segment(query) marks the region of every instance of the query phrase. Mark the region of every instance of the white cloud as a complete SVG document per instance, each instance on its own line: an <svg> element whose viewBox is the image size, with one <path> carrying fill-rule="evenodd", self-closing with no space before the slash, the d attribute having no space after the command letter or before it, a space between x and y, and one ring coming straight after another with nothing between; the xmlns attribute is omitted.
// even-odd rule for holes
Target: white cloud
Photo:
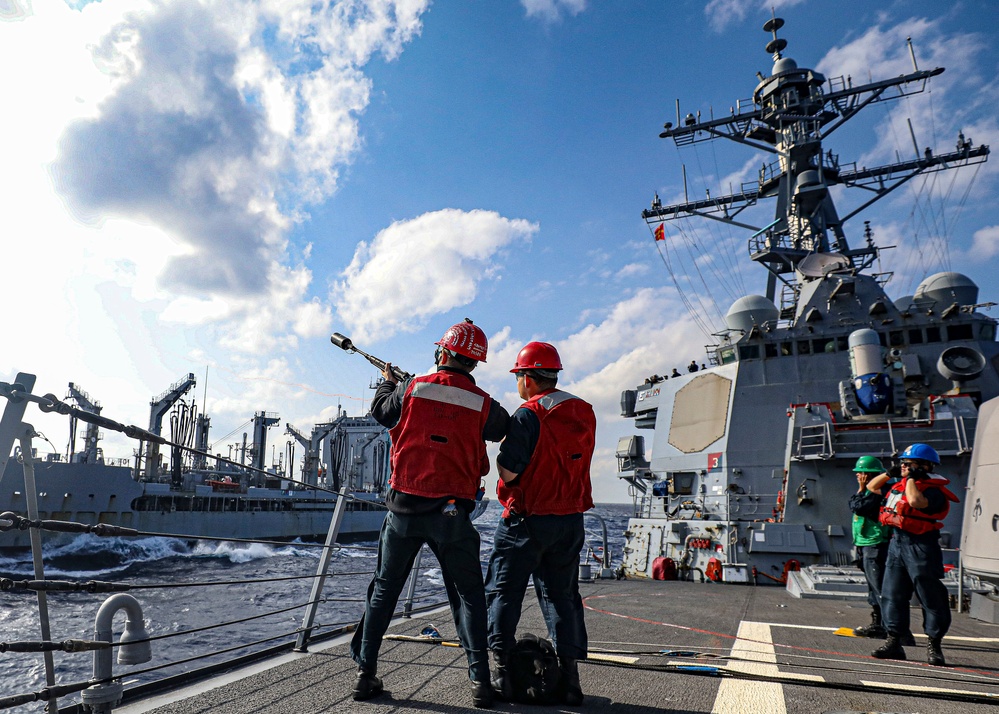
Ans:
<svg viewBox="0 0 999 714"><path fill-rule="evenodd" d="M585 10L587 4L586 0L520 0L528 17L537 17L547 22L553 22L560 19L563 12L572 16L577 15Z"/></svg>
<svg viewBox="0 0 999 714"><path fill-rule="evenodd" d="M376 55L393 60L419 31L429 0L346 0L333 4L296 0L165 2L146 0L105 0L73 8L62 2L18 3L19 20L0 23L0 60L5 68L0 132L7 139L0 171L8 263L24 266L0 282L0 303L27 306L32 324L61 341L58 352L38 339L5 345L0 372L26 369L64 383L83 373L113 373L116 380L137 383L136 404L148 402L145 383L159 389L190 349L198 348L208 360L228 361L230 352L253 353L262 365L274 350L290 349L329 330L331 307L315 297L306 247L287 245L287 232L312 204L336 191L340 172L363 148L358 123L372 89L363 67ZM95 381L90 389L99 394L111 387Z"/></svg>
<svg viewBox="0 0 999 714"><path fill-rule="evenodd" d="M615 280L629 280L639 276L648 274L652 270L647 263L632 263L624 266L615 273Z"/></svg>
<svg viewBox="0 0 999 714"><path fill-rule="evenodd" d="M974 233L970 254L970 259L981 261L989 260L999 254L999 226L993 225L982 228Z"/></svg>
<svg viewBox="0 0 999 714"><path fill-rule="evenodd" d="M705 7L705 14L708 19L709 25L715 32L721 32L729 26L745 19L748 14L755 11L763 11L769 13L772 9L776 10L797 5L806 1L802 0L710 0Z"/></svg>
<svg viewBox="0 0 999 714"><path fill-rule="evenodd" d="M507 219L494 212L481 210L465 211L446 209L394 223L379 233L370 244L363 242L359 244L351 264L342 272L343 279L333 287L339 318L352 330L357 342L384 339L398 332L412 332L424 326L430 317L470 303L476 296L479 283L494 276L497 271L497 255L506 247L516 242L527 240L538 230L538 225L522 219Z"/></svg>

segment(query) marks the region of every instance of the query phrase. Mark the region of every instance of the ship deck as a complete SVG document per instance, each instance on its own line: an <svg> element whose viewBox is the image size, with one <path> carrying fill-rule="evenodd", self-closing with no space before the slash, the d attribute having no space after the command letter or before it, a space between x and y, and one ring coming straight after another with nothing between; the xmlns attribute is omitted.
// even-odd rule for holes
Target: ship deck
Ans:
<svg viewBox="0 0 999 714"><path fill-rule="evenodd" d="M943 648L949 667L932 667L925 663L925 637L918 633L921 617L917 607L912 611L917 646L906 648L909 662L881 661L868 656L880 641L835 635L836 629L868 623L867 604L856 600L796 599L781 587L674 582L601 580L581 583L592 659L579 665L585 703L567 711L646 712L986 712L999 705L999 627L956 614ZM461 648L408 641L385 640L378 669L387 691L380 697L360 704L350 697L356 667L348 655L347 638L338 638L307 654L292 654L193 685L187 689L117 708L123 714L220 714L342 712L443 712L472 710L465 658ZM445 638L454 637L454 627L447 610L395 622L389 633L414 636L432 622ZM529 590L520 631L545 632L538 606ZM524 705L497 702L495 710L522 711ZM961 700L974 695L983 701Z"/></svg>

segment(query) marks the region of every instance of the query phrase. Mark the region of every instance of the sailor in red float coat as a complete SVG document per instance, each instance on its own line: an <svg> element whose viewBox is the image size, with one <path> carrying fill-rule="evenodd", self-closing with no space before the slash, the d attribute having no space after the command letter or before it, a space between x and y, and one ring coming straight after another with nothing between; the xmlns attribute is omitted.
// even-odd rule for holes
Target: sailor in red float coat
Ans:
<svg viewBox="0 0 999 714"><path fill-rule="evenodd" d="M468 320L451 327L437 344L436 373L399 383L388 363L371 404L371 415L390 430L392 439L390 488L385 498L388 513L380 531L376 572L368 588L365 610L351 641L351 656L359 666L352 697L360 702L383 694L382 680L376 674L379 648L418 553L425 543L438 558L458 636L467 657L473 704L477 707L491 706L493 699L487 653L486 607L480 558L480 537L470 518L481 477L488 471L484 440L500 441L506 433L509 416L505 409L478 387L470 373L486 356L487 346L485 334Z"/></svg>
<svg viewBox="0 0 999 714"><path fill-rule="evenodd" d="M513 371L517 376L518 394L526 401L514 414L496 460L500 478L496 492L506 508L497 526L485 584L489 618L489 647L494 659L494 687L507 700L513 695L514 680L506 673L509 653L513 647L528 581L532 579L549 635L558 655L563 673L563 702L575 707L584 701L576 661L587 657L588 641L578 583L579 555L585 541L583 513L593 506L590 481L590 464L595 442L595 417L591 406L580 398L556 389L561 360L553 345L532 341L520 351Z"/></svg>
<svg viewBox="0 0 999 714"><path fill-rule="evenodd" d="M595 418L591 405L569 393L554 389L549 389L535 395L520 407L531 411L537 418L540 429L536 445L527 466L513 485L508 486L500 479L497 489L498 498L504 507L503 518L509 517L512 512L524 515L565 515L585 512L593 507L589 469L595 442Z"/></svg>
<svg viewBox="0 0 999 714"><path fill-rule="evenodd" d="M911 534L918 535L940 530L943 526L943 521L949 513L951 502L959 502L959 498L946 488L949 480L942 477L913 480L913 485L921 493L931 488L939 489L947 499L942 501L942 509L930 514L911 506L905 494L906 482L900 481L889 491L880 513L880 522L884 525L894 527Z"/></svg>
<svg viewBox="0 0 999 714"><path fill-rule="evenodd" d="M489 464L482 435L489 415L492 401L487 393L480 389L463 373L442 370L430 375L414 378L405 390L402 413L398 422L390 431L392 446L390 486L397 491L427 498L453 497L474 500L482 476L489 472Z"/></svg>

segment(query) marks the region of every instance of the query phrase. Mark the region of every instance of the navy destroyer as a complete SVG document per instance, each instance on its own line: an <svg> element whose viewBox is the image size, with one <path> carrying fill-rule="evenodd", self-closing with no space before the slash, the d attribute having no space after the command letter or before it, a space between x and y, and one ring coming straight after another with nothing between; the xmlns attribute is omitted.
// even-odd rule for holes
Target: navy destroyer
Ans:
<svg viewBox="0 0 999 714"><path fill-rule="evenodd" d="M981 403L999 394L996 320L986 314L974 281L956 272L941 272L925 278L912 295L888 297L889 274L875 272L879 251L872 226L866 221L858 240L848 241L847 223L869 206L918 175L985 162L990 150L960 134L954 151L917 150L911 159L871 168L841 161L822 142L864 107L922 92L942 68L920 70L913 51L911 73L857 85L848 77L828 78L783 54L788 42L776 34L784 21L775 17L766 23L773 66L769 77L759 73L751 102L740 102L721 119L690 114L666 124L660 136L684 147L720 137L771 154L756 180L731 193L663 206L658 196L642 216L661 241L668 223L690 217L712 219L748 231L750 257L767 270L766 295L746 295L733 303L707 352L705 368L664 379L656 375L622 394L622 412L640 430L653 430L653 449L647 457L643 435L621 438L617 450L620 477L629 483L637 512L628 527L623 569L630 575L651 576L656 562L676 569L681 577L731 582L787 583L804 566L844 566L853 559L848 496L858 488L851 469L860 455L894 458L911 442L930 443L942 456L940 473L952 479L951 489L964 498ZM841 216L833 203L833 188L866 190L864 201ZM963 517L960 507L952 510L941 535L944 547L958 548ZM765 199L776 200L772 221L753 226L742 212Z"/></svg>
<svg viewBox="0 0 999 714"><path fill-rule="evenodd" d="M72 406L67 453L34 454L38 518L130 528L147 535L159 534L191 538L321 539L327 535L340 489L346 487L349 499L340 528L341 537L370 537L379 531L385 512L383 504L389 473L389 439L387 430L368 416L348 416L340 411L334 420L316 425L308 435L286 424L289 440L276 463L267 463L268 429L280 425L279 415L261 410L252 417L252 438L242 434L242 442L230 446L227 455L213 454L209 437L210 417L182 398L196 385L194 374L189 374L150 401L149 434L160 435L168 418L171 448L165 455L151 438L140 442L132 458L107 458L101 447L101 404L77 385L70 382L65 402ZM25 513L27 501L22 467L16 455L7 461L0 484L0 512ZM0 532L0 550L30 547L28 531L15 529ZM300 472L294 475L296 442L304 448ZM74 536L66 532L47 535L47 542L57 544ZM80 451L76 449L78 424L85 424Z"/></svg>

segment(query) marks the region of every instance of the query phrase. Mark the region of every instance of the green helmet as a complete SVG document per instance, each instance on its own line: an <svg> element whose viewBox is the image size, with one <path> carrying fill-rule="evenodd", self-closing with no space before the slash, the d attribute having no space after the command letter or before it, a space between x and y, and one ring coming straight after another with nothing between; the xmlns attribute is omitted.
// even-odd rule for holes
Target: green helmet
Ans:
<svg viewBox="0 0 999 714"><path fill-rule="evenodd" d="M881 461L877 457L871 456L862 456L858 458L853 470L855 472L877 473L879 474L885 471Z"/></svg>

